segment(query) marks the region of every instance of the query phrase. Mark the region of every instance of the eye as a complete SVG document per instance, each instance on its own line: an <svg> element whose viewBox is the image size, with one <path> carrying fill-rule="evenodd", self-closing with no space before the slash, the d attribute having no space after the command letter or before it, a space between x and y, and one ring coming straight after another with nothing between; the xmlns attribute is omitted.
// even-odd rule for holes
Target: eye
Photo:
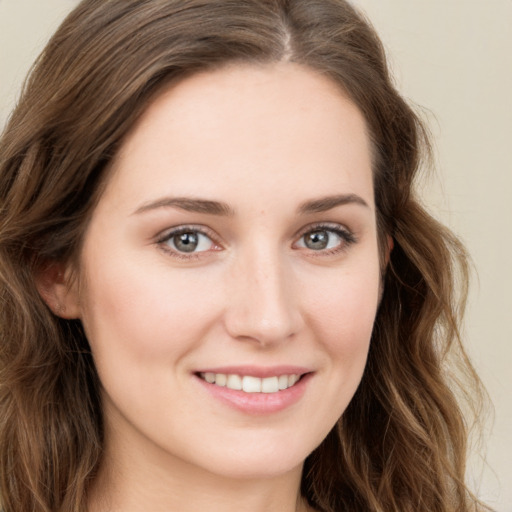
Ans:
<svg viewBox="0 0 512 512"><path fill-rule="evenodd" d="M169 232L158 242L163 244L175 252L183 254L190 254L208 251L214 248L215 244L209 236L197 229L185 228L180 228L180 229Z"/></svg>
<svg viewBox="0 0 512 512"><path fill-rule="evenodd" d="M328 226L317 226L303 234L295 246L318 252L321 251L336 252L345 248L349 245L355 242L355 237L348 231L338 226L334 227Z"/></svg>

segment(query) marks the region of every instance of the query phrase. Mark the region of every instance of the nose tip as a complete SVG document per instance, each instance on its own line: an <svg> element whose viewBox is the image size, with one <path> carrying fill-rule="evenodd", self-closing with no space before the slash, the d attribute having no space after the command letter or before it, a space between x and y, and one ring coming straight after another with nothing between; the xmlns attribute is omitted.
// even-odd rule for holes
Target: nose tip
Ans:
<svg viewBox="0 0 512 512"><path fill-rule="evenodd" d="M300 329L302 321L299 309L297 305L297 295L293 293L292 279L288 272L277 263L273 262L266 265L252 266L251 271L247 268L234 278L230 287L230 298L225 320L227 330L232 337L241 340L253 340L262 346L266 346L284 342L297 334Z"/></svg>

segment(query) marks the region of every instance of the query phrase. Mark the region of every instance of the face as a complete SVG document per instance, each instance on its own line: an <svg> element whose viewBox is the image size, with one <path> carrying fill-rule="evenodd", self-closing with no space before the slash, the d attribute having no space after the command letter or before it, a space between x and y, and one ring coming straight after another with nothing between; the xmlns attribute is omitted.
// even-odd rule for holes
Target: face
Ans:
<svg viewBox="0 0 512 512"><path fill-rule="evenodd" d="M79 299L74 306L86 330L102 385L107 438L114 450L141 451L162 465L183 465L226 476L252 477L283 473L300 467L305 457L321 442L348 405L362 377L378 301L380 278L369 141L361 113L330 80L298 65L283 64L260 67L239 65L190 77L159 96L149 107L119 151L107 185L88 226L81 256Z"/></svg>

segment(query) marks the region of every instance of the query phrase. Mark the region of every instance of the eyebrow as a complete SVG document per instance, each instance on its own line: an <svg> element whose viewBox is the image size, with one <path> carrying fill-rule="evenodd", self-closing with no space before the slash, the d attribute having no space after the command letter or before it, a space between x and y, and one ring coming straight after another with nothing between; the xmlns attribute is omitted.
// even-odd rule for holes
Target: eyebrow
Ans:
<svg viewBox="0 0 512 512"><path fill-rule="evenodd" d="M342 194L329 196L304 202L298 207L298 212L302 214L319 213L327 211L340 206L351 204L357 204L369 208L368 203L361 197L355 194Z"/></svg>
<svg viewBox="0 0 512 512"><path fill-rule="evenodd" d="M176 197L165 197L154 201L146 203L133 212L139 214L156 209L170 207L178 208L190 212L222 216L235 216L235 211L228 204L223 202L198 198ZM355 194L340 194L320 198L307 201L301 204L297 210L299 214L321 213L343 205L352 204L357 204L369 208L367 202L361 197Z"/></svg>
<svg viewBox="0 0 512 512"><path fill-rule="evenodd" d="M173 207L181 209L185 211L223 216L234 216L234 210L227 204L222 202L197 198L177 197L166 197L155 201L147 203L138 208L134 213L139 214L152 210L165 207Z"/></svg>

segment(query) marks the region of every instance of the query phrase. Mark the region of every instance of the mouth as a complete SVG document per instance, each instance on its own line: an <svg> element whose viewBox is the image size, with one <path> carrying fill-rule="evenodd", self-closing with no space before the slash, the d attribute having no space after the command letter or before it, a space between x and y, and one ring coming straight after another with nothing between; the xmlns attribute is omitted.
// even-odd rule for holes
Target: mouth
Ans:
<svg viewBox="0 0 512 512"><path fill-rule="evenodd" d="M278 413L300 402L306 391L310 386L316 371L311 368L287 365L269 367L245 365L211 368L204 368L195 372L195 377L205 391L212 397L244 414L248 414L257 416Z"/></svg>
<svg viewBox="0 0 512 512"><path fill-rule="evenodd" d="M266 377L262 378L249 375L229 374L223 373L201 372L197 374L199 378L208 383L219 387L223 387L237 391L242 391L246 393L257 393L274 394L288 389L296 385L304 375L298 374L285 374Z"/></svg>

